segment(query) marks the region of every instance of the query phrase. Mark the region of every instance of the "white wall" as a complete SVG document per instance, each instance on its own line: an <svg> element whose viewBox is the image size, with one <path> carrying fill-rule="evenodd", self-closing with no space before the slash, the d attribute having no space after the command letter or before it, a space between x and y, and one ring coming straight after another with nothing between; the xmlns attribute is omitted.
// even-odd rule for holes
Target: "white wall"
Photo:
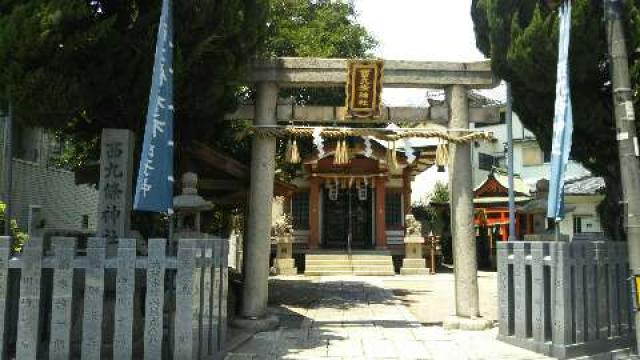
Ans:
<svg viewBox="0 0 640 360"><path fill-rule="evenodd" d="M536 143L533 133L526 129L524 127L518 116L514 112L513 117L514 161L514 173L521 176L524 181L531 186L535 185L536 181L542 178L549 178L550 174L550 164L548 163L532 166L523 166L523 162L522 157L523 147L530 146ZM507 140L507 128L506 124L498 124L479 128L479 130L492 132L497 141L490 142L479 142L472 147L473 177L474 186L477 186L485 180L490 171L480 170L478 162L479 153L483 153L499 157L505 157L504 151ZM570 178L589 174L588 170L578 163L570 160L566 170L565 178ZM503 161L501 166L506 167L506 160Z"/></svg>
<svg viewBox="0 0 640 360"><path fill-rule="evenodd" d="M590 217L589 221L582 221L582 233L593 232L597 233L603 231L597 210L597 206L603 199L605 195L589 195L585 196L565 196L565 206L571 209L560 222L560 233L564 235L568 235L571 240L574 234L574 217L578 216L585 217ZM546 229L546 217L541 214L534 217L534 233L543 233Z"/></svg>
<svg viewBox="0 0 640 360"><path fill-rule="evenodd" d="M13 186L12 190L13 216L17 221L20 228L26 232L28 228L28 222L29 206L42 206L42 217L46 223L45 228L53 229L82 230L94 231L97 223L97 212L98 192L93 186L83 185L76 185L73 172L53 167L48 165L49 141L47 134L41 129L31 129L24 133L23 140L28 140L25 146L32 153L37 150L39 156L37 161L28 161L13 159ZM4 160L5 156L3 140L4 118L0 117L0 166L5 166ZM4 172L0 170L0 200L4 194ZM82 218L86 214L89 218L88 229L82 229Z"/></svg>
<svg viewBox="0 0 640 360"><path fill-rule="evenodd" d="M591 221L589 221L590 227L587 226L587 223L583 222L583 227L582 232L602 232L599 216L597 212L597 205L601 202L605 195L595 195L591 196L565 196L565 202L566 206L574 207L576 209L570 211L560 223L560 233L568 235L572 238L574 233L573 231L574 217L577 216L592 216Z"/></svg>

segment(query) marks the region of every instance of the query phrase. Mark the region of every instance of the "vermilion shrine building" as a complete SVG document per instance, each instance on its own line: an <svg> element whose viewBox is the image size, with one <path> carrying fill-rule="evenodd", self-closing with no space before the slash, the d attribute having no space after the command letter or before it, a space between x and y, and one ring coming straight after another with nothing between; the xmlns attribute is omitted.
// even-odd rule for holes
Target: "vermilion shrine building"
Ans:
<svg viewBox="0 0 640 360"><path fill-rule="evenodd" d="M309 249L347 249L349 245L349 228L351 228L351 250L380 249L391 249L403 252L404 216L410 212L411 202L411 182L415 176L434 163L435 147L415 149L416 159L410 163L402 152L397 152L397 166L389 165L387 159L387 148L376 141L370 140L371 148L368 152L363 141L359 141L352 145L352 159L347 165L334 165L335 142L327 144L324 155L315 154L303 159L303 169L293 181L297 188L290 198L290 209L294 222L296 248L300 250Z"/></svg>

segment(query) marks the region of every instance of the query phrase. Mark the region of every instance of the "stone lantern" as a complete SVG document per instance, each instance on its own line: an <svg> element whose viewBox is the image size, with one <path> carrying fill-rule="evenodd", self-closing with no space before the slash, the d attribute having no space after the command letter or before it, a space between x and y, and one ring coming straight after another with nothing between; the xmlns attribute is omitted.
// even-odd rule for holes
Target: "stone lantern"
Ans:
<svg viewBox="0 0 640 360"><path fill-rule="evenodd" d="M277 250L276 253L276 257L274 265L277 274L282 275L297 275L297 269L294 262L293 255L293 225L291 216L284 214L272 224L272 234L276 241Z"/></svg>
<svg viewBox="0 0 640 360"><path fill-rule="evenodd" d="M412 214L405 215L405 228L406 228L404 240L405 246L405 257L402 264L401 273L403 275L425 275L429 273L429 270L426 266L426 261L423 257L422 252L422 247L424 243L424 239L422 233L421 225Z"/></svg>
<svg viewBox="0 0 640 360"><path fill-rule="evenodd" d="M176 239L195 238L200 238L204 236L201 230L201 212L209 210L213 207L212 203L203 199L198 193L197 188L198 179L197 174L191 172L183 173L182 180L182 194L174 197L173 206L177 222L175 237Z"/></svg>

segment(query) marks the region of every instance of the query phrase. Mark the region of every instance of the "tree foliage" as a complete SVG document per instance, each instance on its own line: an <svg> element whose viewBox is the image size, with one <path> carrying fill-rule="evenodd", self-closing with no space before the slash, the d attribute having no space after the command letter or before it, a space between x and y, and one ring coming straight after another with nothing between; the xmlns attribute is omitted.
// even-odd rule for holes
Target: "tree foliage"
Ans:
<svg viewBox="0 0 640 360"><path fill-rule="evenodd" d="M141 142L148 98L161 0L0 0L0 84L0 99L6 103L11 97L18 122L54 129L67 146L59 161L67 167L75 167L98 157L99 132L106 127L132 129ZM175 115L177 148L196 140L215 145L244 160L248 160L248 142L237 142L234 134L247 124L222 121L223 115L235 108L251 60L257 55L264 56L364 57L375 45L375 41L357 21L353 4L327 0L179 0L174 0L175 44ZM290 93L306 103L313 99L335 99L322 91L303 90Z"/></svg>
<svg viewBox="0 0 640 360"><path fill-rule="evenodd" d="M0 84L0 97L13 103L17 120L24 123L54 129L71 140L78 152L84 153L90 148L96 158L96 139L104 127L133 129L141 140L148 98L161 0L5 0L0 2ZM173 2L175 29L175 83L176 139L179 143L214 139L226 127L220 120L224 113L233 109L238 84L264 33L264 7L260 0L182 0Z"/></svg>
<svg viewBox="0 0 640 360"><path fill-rule="evenodd" d="M377 46L377 42L362 25L357 22L357 14L352 3L332 0L273 0L271 4L267 23L266 40L264 50L266 57L309 57L332 58L363 58L371 55L371 51ZM306 104L343 106L344 102L344 89L299 89L283 91L282 96L291 96L298 104Z"/></svg>
<svg viewBox="0 0 640 360"><path fill-rule="evenodd" d="M525 126L534 133L542 148L548 151L551 146L555 95L558 31L558 16L540 0L472 0L471 11L475 29L477 46L484 54L492 59L492 67L497 76L511 83L513 95L513 107ZM619 201L621 197L619 169L611 104L612 100L607 54L607 43L602 4L601 0L573 0L572 5L572 25L569 55L574 124L572 157L595 174L604 178L607 185L607 197L602 206L603 223L614 237L619 238L621 234ZM626 17L628 49L636 49L640 38L640 0L627 2ZM640 65L634 53L630 52L634 90L637 95Z"/></svg>
<svg viewBox="0 0 640 360"><path fill-rule="evenodd" d="M352 2L329 0L273 0L271 4L267 24L265 45L263 51L265 57L311 57L334 58L364 58L372 55L372 50L377 46L377 42L357 20L357 14ZM296 89L281 89L280 97L291 97L296 103L310 105L344 106L344 88L298 88ZM288 180L295 175L300 165L291 165L284 161L286 141L281 141L278 147L277 164L282 171L279 176L284 180ZM299 141L298 144L303 155L312 152L311 141Z"/></svg>
<svg viewBox="0 0 640 360"><path fill-rule="evenodd" d="M324 0L313 1L309 0L273 0L271 4L267 28L267 34L265 50L267 56L292 57L354 58L367 56L377 43L364 27L357 23L355 8L351 3L338 1Z"/></svg>
<svg viewBox="0 0 640 360"><path fill-rule="evenodd" d="M16 220L12 218L10 221L9 230L12 237L11 248L12 252L16 253L21 252L24 245L28 239L28 235L19 228ZM4 229L4 225L6 220L6 204L0 201L0 229Z"/></svg>

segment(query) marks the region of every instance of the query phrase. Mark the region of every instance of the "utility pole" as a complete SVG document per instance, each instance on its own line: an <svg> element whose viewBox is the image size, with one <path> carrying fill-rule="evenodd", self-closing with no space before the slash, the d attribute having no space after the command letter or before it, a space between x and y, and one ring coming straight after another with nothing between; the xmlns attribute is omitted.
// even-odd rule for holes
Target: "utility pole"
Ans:
<svg viewBox="0 0 640 360"><path fill-rule="evenodd" d="M4 222L4 234L9 237L11 233L12 203L11 198L12 187L13 149L13 109L11 103L9 103L8 115L5 119L4 144L3 155L3 165L5 177L4 180L4 200L6 208L5 207Z"/></svg>
<svg viewBox="0 0 640 360"><path fill-rule="evenodd" d="M629 73L627 53L624 34L623 19L623 8L624 4L622 0L605 0L606 31L611 65L610 71L612 75L613 101L618 143L620 169L623 194L624 216L627 238L629 267L633 276L640 276L640 165L638 159L639 151L635 123L635 117ZM634 315L636 344L640 342L640 312L636 311ZM638 349L636 345L635 353L638 354Z"/></svg>

